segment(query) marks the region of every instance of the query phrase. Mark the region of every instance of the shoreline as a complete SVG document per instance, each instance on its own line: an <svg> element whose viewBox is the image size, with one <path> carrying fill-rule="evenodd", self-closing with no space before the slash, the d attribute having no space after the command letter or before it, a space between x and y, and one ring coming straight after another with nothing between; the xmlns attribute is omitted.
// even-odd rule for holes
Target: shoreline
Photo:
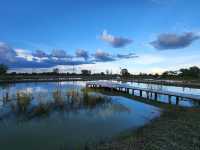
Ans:
<svg viewBox="0 0 200 150"><path fill-rule="evenodd" d="M163 85L172 86L181 87L196 88L200 88L200 83L194 83L189 80L188 81L184 80L176 80L178 81L174 80L155 80L139 79L126 79L121 81L128 82L132 82L141 83L152 84Z"/></svg>
<svg viewBox="0 0 200 150"><path fill-rule="evenodd" d="M10 77L5 79L0 79L0 84L12 83L16 83L33 82L57 82L74 81L87 81L104 80L112 80L123 82L132 82L149 84L153 84L171 86L191 88L200 88L200 82L197 81L197 82L190 80L157 80L139 79L131 79L133 78L127 79L120 79L120 80L115 77L105 77L81 76L60 77L50 77L46 76L48 77L32 78L27 78L19 79L14 77Z"/></svg>
<svg viewBox="0 0 200 150"><path fill-rule="evenodd" d="M199 127L200 121L200 111L199 107L190 107L192 108L184 107L179 107L174 105L166 104L156 101L149 101L144 98L142 100L138 97L132 96L125 94L121 93L120 95L128 98L160 108L162 112L161 112L160 116L153 119L147 124L137 129L129 129L123 132L109 141L95 145L95 149L99 150L108 150L112 149L119 150L125 150L129 149L140 150L150 150L161 149L165 150L172 149L187 149L189 150L200 149L200 125ZM104 92L108 94L112 94L117 95L114 93L108 92ZM90 149L94 149L91 145Z"/></svg>
<svg viewBox="0 0 200 150"><path fill-rule="evenodd" d="M123 133L109 142L98 145L96 149L99 150L108 150L112 149L119 150L129 149L140 150L150 150L161 149L165 150L174 149L179 149L196 150L200 148L200 138L199 134L200 130L199 123L200 125L200 109L186 109L180 108L178 109L168 109L163 112L160 117L154 119L147 124L142 127L135 130L130 130Z"/></svg>

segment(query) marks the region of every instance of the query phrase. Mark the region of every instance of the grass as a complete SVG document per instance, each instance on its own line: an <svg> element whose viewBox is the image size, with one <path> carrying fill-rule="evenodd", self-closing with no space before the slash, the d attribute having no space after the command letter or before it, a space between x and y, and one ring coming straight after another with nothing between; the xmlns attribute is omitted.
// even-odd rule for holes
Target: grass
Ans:
<svg viewBox="0 0 200 150"><path fill-rule="evenodd" d="M39 105L39 106L34 109L33 112L32 116L34 117L37 116L37 117L42 116L48 116L50 112L50 106L47 102L46 104L42 103L40 104Z"/></svg>
<svg viewBox="0 0 200 150"><path fill-rule="evenodd" d="M163 109L163 113L160 117L153 120L148 124L136 130L122 133L116 138L114 138L111 142L107 142L102 144L96 145L95 148L91 148L89 149L108 150L200 150L200 108L187 108L170 105L161 103L157 101L149 101L136 97L131 96L127 94L114 92L109 92L98 90L100 93L100 91L108 94L119 95L123 96L146 103L159 107Z"/></svg>
<svg viewBox="0 0 200 150"><path fill-rule="evenodd" d="M52 101L46 101L45 103L45 99L44 95L38 94L40 95L36 96L25 91L26 92L18 91L13 97L13 101L10 102L6 101L8 106L11 108L10 114L13 114L12 113L21 119L22 116L25 121L28 119L28 120L36 117L47 116L51 113L55 111L59 111L66 112L74 110L74 109L79 110L83 108L92 109L99 105L103 104L110 101L108 101L108 97L100 95L96 95L91 93L88 93L88 91L83 89L84 90L78 91L80 90L71 90L66 92L58 89L56 89L50 93L51 97L52 97ZM37 100L38 104L34 106L33 103L32 105L33 100ZM6 92L7 97L10 97L6 99L12 99L7 93L9 92ZM14 101L16 98L16 102Z"/></svg>
<svg viewBox="0 0 200 150"><path fill-rule="evenodd" d="M18 107L20 111L21 112L25 112L26 111L28 106L30 103L32 99L32 98L31 94L23 92L19 92L15 95L17 95L17 101Z"/></svg>
<svg viewBox="0 0 200 150"><path fill-rule="evenodd" d="M83 103L84 105L89 107L92 108L98 105L99 104L108 103L110 101L109 97L101 95L94 95L91 93L90 92L92 91L85 89L82 90L83 94Z"/></svg>
<svg viewBox="0 0 200 150"><path fill-rule="evenodd" d="M109 150L113 149L118 150L128 149L133 150L200 150L200 110L198 109L170 109L165 111L161 116L153 121L147 125L141 128L126 135L122 135L117 139L112 142L105 144L101 145L96 149L103 150Z"/></svg>

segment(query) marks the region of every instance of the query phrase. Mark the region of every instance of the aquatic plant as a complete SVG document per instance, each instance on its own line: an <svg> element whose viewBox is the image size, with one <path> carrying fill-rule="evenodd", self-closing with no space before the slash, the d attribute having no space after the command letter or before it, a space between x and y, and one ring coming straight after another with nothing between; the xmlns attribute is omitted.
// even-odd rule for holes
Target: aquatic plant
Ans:
<svg viewBox="0 0 200 150"><path fill-rule="evenodd" d="M82 90L83 94L83 100L85 100L89 99L89 95L87 89L84 89Z"/></svg>
<svg viewBox="0 0 200 150"><path fill-rule="evenodd" d="M52 97L53 101L46 99L46 92L43 96L43 93L38 93L34 95L26 91L25 92L19 91L13 96L8 96L11 98L17 101L12 101L8 103L7 103L10 107L12 111L10 112L15 114L17 116L15 117L20 117L20 120L28 120L35 117L46 116L48 116L51 112L56 111L65 111L67 112L75 110L79 110L84 108L88 109L92 109L99 105L106 103L110 100L107 96L100 95L102 94L91 93L85 89L81 90L70 90L65 95L63 91L59 89L55 89L57 90L51 92Z"/></svg>
<svg viewBox="0 0 200 150"><path fill-rule="evenodd" d="M55 105L56 105L62 108L64 107L64 97L62 96L62 92L59 90L55 90L57 91L53 91L53 93L52 93Z"/></svg>
<svg viewBox="0 0 200 150"><path fill-rule="evenodd" d="M17 92L16 96L17 94L17 104L20 112L24 112L28 109L27 108L30 103L32 99L32 95L29 93L21 92Z"/></svg>
<svg viewBox="0 0 200 150"><path fill-rule="evenodd" d="M98 95L93 93L90 93L86 90L88 89L84 89L83 91L82 89L83 95L83 103L85 106L94 107L99 104L103 104L110 101L110 98L106 96L102 95Z"/></svg>
<svg viewBox="0 0 200 150"><path fill-rule="evenodd" d="M79 104L80 104L82 100L82 95L80 91L74 90L70 90L72 91L67 91L67 95L66 93L67 97L67 101L71 103L72 104L76 104L74 103Z"/></svg>
<svg viewBox="0 0 200 150"><path fill-rule="evenodd" d="M33 111L32 115L33 117L38 116L48 115L51 110L50 104L48 103L40 103Z"/></svg>
<svg viewBox="0 0 200 150"><path fill-rule="evenodd" d="M6 91L4 96L3 97L3 102L6 103L10 101L9 96L9 95L8 91Z"/></svg>

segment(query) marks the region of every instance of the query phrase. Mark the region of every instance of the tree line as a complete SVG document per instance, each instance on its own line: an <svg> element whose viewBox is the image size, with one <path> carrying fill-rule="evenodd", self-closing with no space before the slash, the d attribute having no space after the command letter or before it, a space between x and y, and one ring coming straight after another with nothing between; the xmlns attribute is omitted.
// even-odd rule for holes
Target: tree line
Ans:
<svg viewBox="0 0 200 150"><path fill-rule="evenodd" d="M192 66L194 67L186 68L182 68L178 70L174 71L166 71L161 74L162 75L156 74L151 74L141 73L138 75L134 75L130 73L129 72L127 69L121 69L120 75L123 77L127 77L127 78L131 77L142 78L155 78L172 79L199 79L200 77L200 68L196 66ZM119 76L119 74L112 74L112 72L107 71L99 73L92 74L91 70L86 70L88 69L81 70L81 73L77 74L77 73L60 73L58 68L53 69L51 72L35 73L37 72L29 73L15 73L17 72L8 73L8 66L4 65L5 64L0 64L0 76L9 75L83 75L85 76L96 75L100 76L113 75Z"/></svg>

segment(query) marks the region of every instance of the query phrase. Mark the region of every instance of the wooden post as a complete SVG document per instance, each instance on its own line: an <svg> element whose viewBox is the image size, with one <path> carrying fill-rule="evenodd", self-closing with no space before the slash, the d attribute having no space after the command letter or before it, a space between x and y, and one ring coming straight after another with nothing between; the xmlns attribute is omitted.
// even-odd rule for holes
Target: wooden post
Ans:
<svg viewBox="0 0 200 150"><path fill-rule="evenodd" d="M170 105L171 103L171 95L168 95L168 99Z"/></svg>
<svg viewBox="0 0 200 150"><path fill-rule="evenodd" d="M176 96L176 105L179 105L179 96Z"/></svg>
<svg viewBox="0 0 200 150"><path fill-rule="evenodd" d="M147 98L149 101L149 93L150 92L146 91Z"/></svg>
<svg viewBox="0 0 200 150"><path fill-rule="evenodd" d="M142 97L142 90L140 90L140 97Z"/></svg>
<svg viewBox="0 0 200 150"><path fill-rule="evenodd" d="M129 88L127 88L127 92L129 95Z"/></svg>
<svg viewBox="0 0 200 150"><path fill-rule="evenodd" d="M132 89L132 94L134 97L134 89Z"/></svg>
<svg viewBox="0 0 200 150"><path fill-rule="evenodd" d="M157 93L155 92L154 96L154 100L158 101L157 100L157 96L158 97Z"/></svg>

